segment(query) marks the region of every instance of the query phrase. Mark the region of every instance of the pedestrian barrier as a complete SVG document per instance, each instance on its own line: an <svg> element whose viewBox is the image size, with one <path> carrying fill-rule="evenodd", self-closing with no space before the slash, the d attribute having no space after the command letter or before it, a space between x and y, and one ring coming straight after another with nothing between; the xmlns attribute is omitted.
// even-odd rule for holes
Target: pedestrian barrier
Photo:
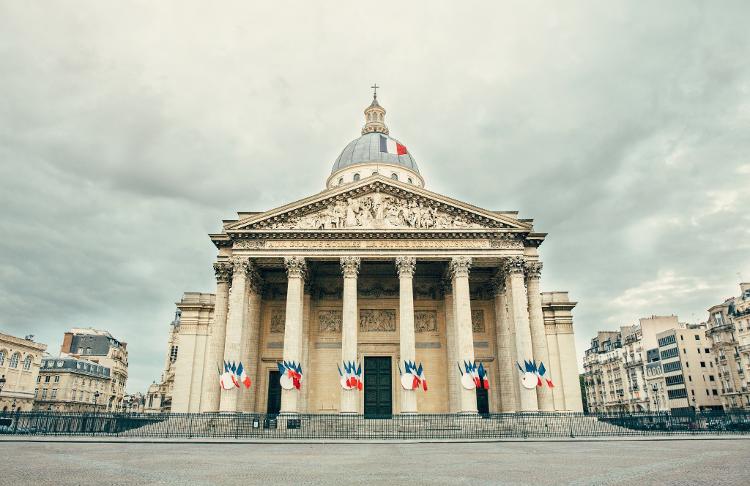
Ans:
<svg viewBox="0 0 750 486"><path fill-rule="evenodd" d="M657 435L750 434L750 412L715 412L616 414L596 414L533 412L493 414L419 414L379 416L312 414L202 413L180 414L176 413L154 414L130 413L70 413L46 411L0 413L0 434L42 436L85 436L151 438L229 438L290 439L431 439L445 440L518 438L623 437Z"/></svg>

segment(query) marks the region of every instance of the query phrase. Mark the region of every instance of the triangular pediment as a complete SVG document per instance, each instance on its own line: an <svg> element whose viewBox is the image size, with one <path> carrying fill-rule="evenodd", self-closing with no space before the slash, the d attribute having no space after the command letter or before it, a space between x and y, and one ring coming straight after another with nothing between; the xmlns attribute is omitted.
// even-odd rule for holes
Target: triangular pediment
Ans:
<svg viewBox="0 0 750 486"><path fill-rule="evenodd" d="M269 211L251 216L229 224L224 229L228 232L250 230L307 230L311 231L342 230L352 231L363 230L468 230L497 229L531 231L531 224L526 221L520 221L508 215L489 211L401 182L375 175L358 182L330 189L315 195Z"/></svg>

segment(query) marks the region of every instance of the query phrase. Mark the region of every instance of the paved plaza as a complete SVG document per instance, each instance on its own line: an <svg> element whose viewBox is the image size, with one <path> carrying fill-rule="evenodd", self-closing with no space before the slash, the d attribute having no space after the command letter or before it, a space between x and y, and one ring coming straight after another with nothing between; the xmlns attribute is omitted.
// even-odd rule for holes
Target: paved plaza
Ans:
<svg viewBox="0 0 750 486"><path fill-rule="evenodd" d="M750 453L750 440L672 440L664 441L485 442L481 443L232 444L166 443L0 442L0 484L17 485L140 485L289 484L550 484L750 484L750 469L744 460Z"/></svg>

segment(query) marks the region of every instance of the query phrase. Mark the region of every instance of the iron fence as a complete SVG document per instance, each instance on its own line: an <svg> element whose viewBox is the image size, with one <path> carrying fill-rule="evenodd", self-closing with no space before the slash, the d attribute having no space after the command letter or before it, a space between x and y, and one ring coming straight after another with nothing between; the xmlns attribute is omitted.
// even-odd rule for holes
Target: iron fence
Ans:
<svg viewBox="0 0 750 486"><path fill-rule="evenodd" d="M360 415L305 414L281 415L246 413L141 414L129 413L73 413L35 411L0 414L0 434L48 436L81 436L155 438L232 438L255 439L441 439L561 438L574 437L617 437L661 435L750 434L750 412L648 413L633 414L619 413L596 414L562 413L516 413L479 415L439 414L396 415L385 417L367 417Z"/></svg>

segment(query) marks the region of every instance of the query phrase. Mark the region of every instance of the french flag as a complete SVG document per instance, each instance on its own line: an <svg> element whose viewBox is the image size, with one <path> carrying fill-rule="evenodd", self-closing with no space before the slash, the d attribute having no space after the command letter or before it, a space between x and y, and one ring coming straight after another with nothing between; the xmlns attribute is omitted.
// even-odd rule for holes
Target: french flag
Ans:
<svg viewBox="0 0 750 486"><path fill-rule="evenodd" d="M398 155L404 155L408 153L407 148L403 145L390 138L380 135L380 152Z"/></svg>

